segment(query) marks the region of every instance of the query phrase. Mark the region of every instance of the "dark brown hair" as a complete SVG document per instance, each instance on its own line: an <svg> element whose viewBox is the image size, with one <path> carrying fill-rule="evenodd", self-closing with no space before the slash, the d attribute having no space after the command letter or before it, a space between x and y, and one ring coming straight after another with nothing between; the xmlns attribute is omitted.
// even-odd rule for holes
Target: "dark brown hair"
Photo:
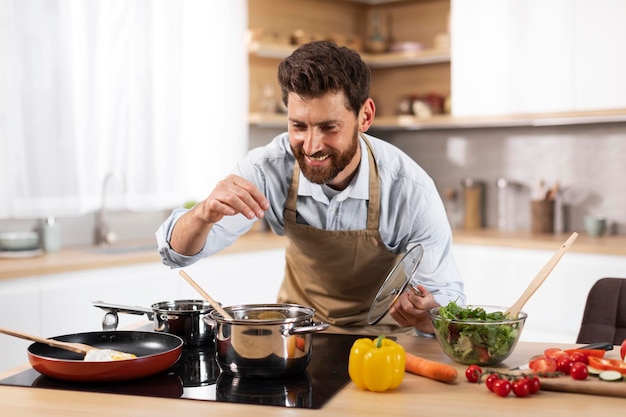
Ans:
<svg viewBox="0 0 626 417"><path fill-rule="evenodd" d="M345 47L340 47L329 41L315 41L301 46L279 64L278 71L278 82L281 88L283 104L287 105L289 92L293 92L305 98L317 98L329 92L336 92L343 91L347 101L346 106L357 115L362 105L369 96L370 82L370 70L356 51Z"/></svg>

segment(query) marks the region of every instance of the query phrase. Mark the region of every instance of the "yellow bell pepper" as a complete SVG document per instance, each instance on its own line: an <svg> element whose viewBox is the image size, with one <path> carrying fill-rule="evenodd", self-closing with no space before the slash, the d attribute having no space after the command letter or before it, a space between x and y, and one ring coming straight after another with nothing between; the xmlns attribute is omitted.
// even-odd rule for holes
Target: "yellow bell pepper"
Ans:
<svg viewBox="0 0 626 417"><path fill-rule="evenodd" d="M403 380L405 372L406 353L403 347L399 344L381 334L376 340L365 338L356 339L350 351L348 369L350 378L360 389L381 392L397 388Z"/></svg>

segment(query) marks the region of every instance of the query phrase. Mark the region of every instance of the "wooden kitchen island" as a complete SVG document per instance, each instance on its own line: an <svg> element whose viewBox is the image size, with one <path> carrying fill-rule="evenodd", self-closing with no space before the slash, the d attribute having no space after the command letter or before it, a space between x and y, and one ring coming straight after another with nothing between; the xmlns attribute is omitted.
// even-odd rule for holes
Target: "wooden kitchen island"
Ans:
<svg viewBox="0 0 626 417"><path fill-rule="evenodd" d="M455 364L459 372L459 378L455 384L446 384L409 374L397 390L383 393L360 391L354 384L349 383L319 410L285 408L272 406L250 405L181 399L166 399L147 397L64 391L49 389L0 386L0 402L3 416L36 417L48 416L53 417L80 416L101 417L122 416L136 417L209 416L315 416L407 416L412 415L440 417L455 416L545 416L556 417L622 415L626 402L624 398L542 390L538 394L523 398L510 397L502 398L488 391L485 386L466 382L464 374L465 366ZM451 362L444 355L434 339L404 336L397 339L409 352L438 361ZM505 369L526 362L531 356L542 353L546 347L574 347L569 345L556 345L520 342L512 355L501 366ZM25 368L0 373L1 380ZM618 348L607 353L607 357L618 358ZM610 383L606 384L622 384L626 391L626 382ZM582 387L587 381L579 381Z"/></svg>

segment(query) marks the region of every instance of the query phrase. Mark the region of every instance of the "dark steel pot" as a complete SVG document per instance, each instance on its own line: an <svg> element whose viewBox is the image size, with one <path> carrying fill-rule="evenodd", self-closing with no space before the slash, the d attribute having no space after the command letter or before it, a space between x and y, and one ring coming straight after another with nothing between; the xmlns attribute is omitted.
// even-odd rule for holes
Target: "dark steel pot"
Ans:
<svg viewBox="0 0 626 417"><path fill-rule="evenodd" d="M129 380L157 374L172 367L180 357L183 346L183 340L177 336L163 333L130 331L104 331L101 332L80 333L54 337L54 339L67 342L82 343L103 349L111 349L136 354L137 358L128 360L93 362L84 360L84 355L65 350L52 347L43 343L33 343L28 348L28 358L32 367L42 374L52 378L68 381L89 382L101 382Z"/></svg>
<svg viewBox="0 0 626 417"><path fill-rule="evenodd" d="M238 377L275 378L300 374L305 370L311 359L311 334L328 328L328 323L312 322L315 309L295 304L250 304L224 307L234 320L227 320L215 311L210 312L203 320L209 324L215 326L215 342L217 363L223 373Z"/></svg>
<svg viewBox="0 0 626 417"><path fill-rule="evenodd" d="M98 301L93 303L93 305L107 311L103 320L103 330L113 330L117 329L118 319L117 314L122 313L140 315L146 314L152 322L155 331L173 334L182 338L187 346L214 345L214 335L212 327L202 319L213 309L209 302L202 300L177 300L175 301L165 301L152 304L151 308L115 304Z"/></svg>

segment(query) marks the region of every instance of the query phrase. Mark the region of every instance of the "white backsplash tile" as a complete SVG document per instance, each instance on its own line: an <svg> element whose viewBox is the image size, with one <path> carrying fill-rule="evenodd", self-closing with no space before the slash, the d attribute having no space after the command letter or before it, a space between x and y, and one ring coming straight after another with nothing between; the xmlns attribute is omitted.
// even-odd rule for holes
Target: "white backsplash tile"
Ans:
<svg viewBox="0 0 626 417"><path fill-rule="evenodd" d="M542 179L549 186L558 181L563 188L569 213L568 230L577 231L582 230L582 218L586 215L604 215L620 234L626 233L626 179L626 123L598 125L582 125L550 127L504 128L401 132L373 132L404 150L429 172L434 179L441 193L448 187L460 189L460 180L465 177L481 179L487 182L487 225L495 228L497 223L496 180L501 177L520 182L532 190ZM521 214L526 212L529 207L517 207Z"/></svg>

